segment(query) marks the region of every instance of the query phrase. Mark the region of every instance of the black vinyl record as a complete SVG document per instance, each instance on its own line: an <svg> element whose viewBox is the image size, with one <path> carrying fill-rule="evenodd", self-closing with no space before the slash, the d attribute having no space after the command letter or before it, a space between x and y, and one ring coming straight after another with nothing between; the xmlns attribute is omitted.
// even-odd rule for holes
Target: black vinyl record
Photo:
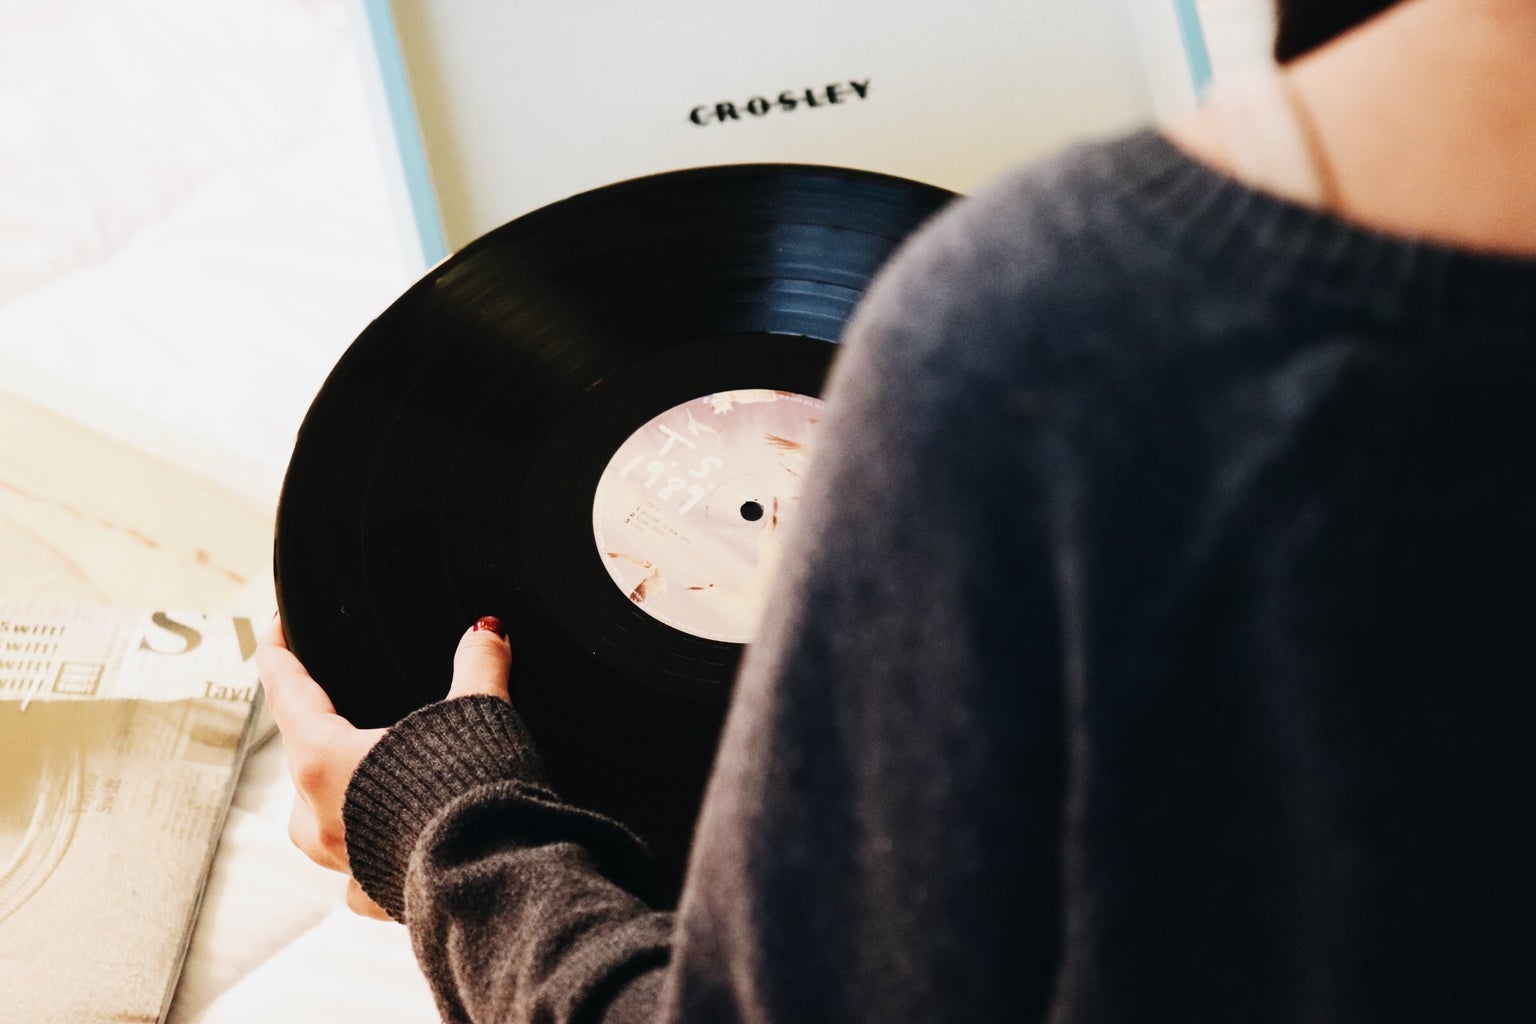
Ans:
<svg viewBox="0 0 1536 1024"><path fill-rule="evenodd" d="M678 461L689 439L617 461L668 410L692 417L690 404L721 394L819 397L836 342L875 272L904 238L952 197L941 189L868 172L797 165L741 165L666 173L597 189L533 212L483 236L430 271L355 339L321 388L298 434L278 509L275 554L276 593L289 644L346 718L360 727L385 726L447 693L457 638L481 615L500 617L513 647L512 699L539 745L554 786L567 800L615 815L648 840L674 893L744 642L727 627L665 621L615 577L621 552L605 549L594 509L601 487L651 487L648 507L664 509L659 534L683 516L726 515L713 458ZM747 521L765 514L750 481L730 489L729 512Z"/></svg>

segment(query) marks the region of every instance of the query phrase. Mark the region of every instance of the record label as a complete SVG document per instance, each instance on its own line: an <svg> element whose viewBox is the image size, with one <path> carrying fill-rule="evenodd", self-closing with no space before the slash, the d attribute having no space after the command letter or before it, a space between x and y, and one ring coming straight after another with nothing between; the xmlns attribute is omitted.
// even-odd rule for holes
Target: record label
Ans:
<svg viewBox="0 0 1536 1024"><path fill-rule="evenodd" d="M703 639L745 644L754 638L785 536L796 516L802 479L809 464L823 405L819 399L787 391L753 389L719 392L674 406L647 422L619 447L599 478L593 505L593 537L609 576L622 593L646 614L677 630Z"/></svg>

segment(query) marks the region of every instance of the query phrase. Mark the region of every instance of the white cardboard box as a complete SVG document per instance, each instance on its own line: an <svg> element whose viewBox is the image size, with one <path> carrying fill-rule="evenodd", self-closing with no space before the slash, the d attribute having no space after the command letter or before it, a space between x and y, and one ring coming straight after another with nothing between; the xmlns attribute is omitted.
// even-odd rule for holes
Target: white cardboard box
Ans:
<svg viewBox="0 0 1536 1024"><path fill-rule="evenodd" d="M1209 71L1195 0L652 0L351 0L403 230L424 266L514 217L577 192L652 172L742 162L818 163L882 171L964 192L1015 163L1071 142L1190 110Z"/></svg>

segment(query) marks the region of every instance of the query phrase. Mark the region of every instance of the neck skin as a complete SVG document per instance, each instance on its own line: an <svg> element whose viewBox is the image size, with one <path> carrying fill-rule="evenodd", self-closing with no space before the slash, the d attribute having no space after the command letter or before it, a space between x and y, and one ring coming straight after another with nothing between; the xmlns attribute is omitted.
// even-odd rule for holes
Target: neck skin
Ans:
<svg viewBox="0 0 1536 1024"><path fill-rule="evenodd" d="M1285 67L1284 72L1312 116L1338 183L1337 215L1369 228L1474 250L1536 257L1536 4L1528 0L1407 0L1383 15ZM1234 175L1216 120L1203 111L1168 127L1168 136L1191 156Z"/></svg>

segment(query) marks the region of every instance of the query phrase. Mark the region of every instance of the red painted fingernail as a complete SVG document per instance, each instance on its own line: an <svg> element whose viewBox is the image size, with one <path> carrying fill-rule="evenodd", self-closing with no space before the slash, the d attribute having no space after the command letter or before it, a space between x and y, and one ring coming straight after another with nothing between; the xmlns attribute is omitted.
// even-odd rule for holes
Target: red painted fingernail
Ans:
<svg viewBox="0 0 1536 1024"><path fill-rule="evenodd" d="M472 629L475 631L490 631L499 636L503 635L502 625L499 619L493 616L486 616L477 620Z"/></svg>

